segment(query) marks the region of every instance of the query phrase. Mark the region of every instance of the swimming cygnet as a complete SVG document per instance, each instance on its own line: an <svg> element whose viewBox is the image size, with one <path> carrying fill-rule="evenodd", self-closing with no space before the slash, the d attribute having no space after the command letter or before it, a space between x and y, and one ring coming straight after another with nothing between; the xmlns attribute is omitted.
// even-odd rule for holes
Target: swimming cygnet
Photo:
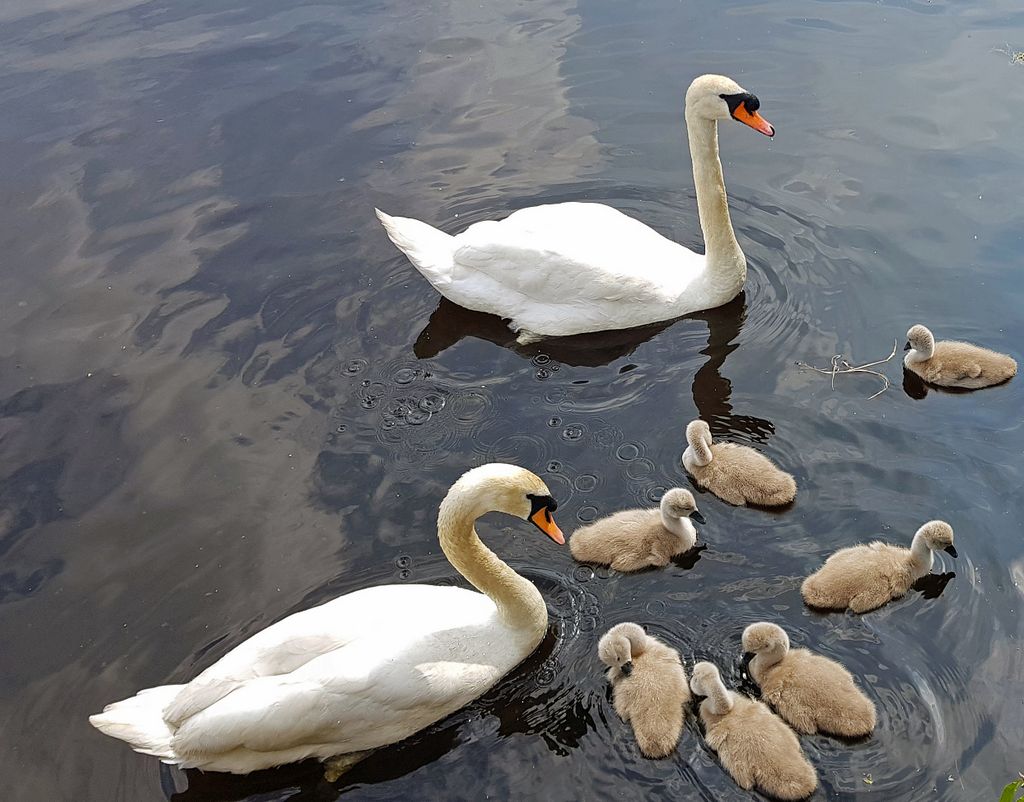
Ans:
<svg viewBox="0 0 1024 802"><path fill-rule="evenodd" d="M779 715L799 733L812 734L819 732L847 737L867 736L874 728L877 719L874 705L856 685L851 674L839 663L803 648L791 649L788 636L782 628L772 623L760 622L748 626L743 633L742 642L745 652L753 654L748 666L749 674L761 689L761 698L773 707Z"/></svg>
<svg viewBox="0 0 1024 802"><path fill-rule="evenodd" d="M660 509L635 509L620 511L579 529L570 537L570 550L575 560L606 565L620 571L635 571L651 566L662 567L668 564L671 558L692 548L696 540L696 530L690 518L702 524L706 521L697 509L692 492L681 488L673 488L664 493L660 503Z"/></svg>
<svg viewBox="0 0 1024 802"><path fill-rule="evenodd" d="M693 420L686 428L687 447L683 455L683 465L700 486L709 490L724 501L736 505L778 506L788 504L794 500L797 488L794 478L780 469L768 458L752 448L732 443L713 444L709 425L701 420Z"/></svg>
<svg viewBox="0 0 1024 802"><path fill-rule="evenodd" d="M945 341L935 342L932 332L922 324L912 326L907 333L908 341L904 349L907 353L904 359L905 367L933 385L974 389L1003 383L1015 375L1017 371L1017 364L1011 357L976 345L955 341Z"/></svg>
<svg viewBox="0 0 1024 802"><path fill-rule="evenodd" d="M709 746L716 751L723 766L742 788L749 791L756 786L759 791L782 800L798 800L809 796L819 784L815 771L806 757L794 732L763 703L740 695L725 688L717 668L710 662L700 662L694 668L690 686L695 695L708 697L700 704L700 716L705 728L705 739Z"/></svg>
<svg viewBox="0 0 1024 802"><path fill-rule="evenodd" d="M648 758L659 758L668 755L676 748L682 733L684 715L683 708L691 700L686 674L677 651L645 632L638 624L627 622L612 627L599 641L598 652L600 660L610 667L607 676L613 687L613 706L620 718L631 724L641 752Z"/></svg>
<svg viewBox="0 0 1024 802"><path fill-rule="evenodd" d="M910 549L877 541L841 549L830 556L819 570L804 580L801 590L805 602L812 607L837 610L848 609L858 613L873 610L906 593L917 580L930 572L934 561L933 552L942 549L956 558L957 552L953 545L954 534L950 524L935 519L921 526L914 536Z"/></svg>

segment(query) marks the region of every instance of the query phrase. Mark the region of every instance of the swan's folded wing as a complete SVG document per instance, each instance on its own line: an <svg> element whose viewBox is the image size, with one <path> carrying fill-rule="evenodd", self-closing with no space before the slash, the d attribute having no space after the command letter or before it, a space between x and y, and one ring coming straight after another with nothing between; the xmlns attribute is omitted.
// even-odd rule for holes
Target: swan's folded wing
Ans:
<svg viewBox="0 0 1024 802"><path fill-rule="evenodd" d="M600 263L583 261L574 253L523 244L489 242L476 245L465 244L455 250L453 282L472 281L478 272L525 297L528 301L547 304L574 301L616 301L656 293L659 285L646 278L617 272Z"/></svg>
<svg viewBox="0 0 1024 802"><path fill-rule="evenodd" d="M172 744L176 753L186 758L212 754L221 754L242 748L268 753L308 745L331 744L339 753L371 749L403 739L462 706L488 688L503 671L487 665L420 663L399 653L379 662L380 643L353 644L311 662L295 673L280 677L262 677L239 684L230 694L187 720L174 736Z"/></svg>
<svg viewBox="0 0 1024 802"><path fill-rule="evenodd" d="M550 303L562 300L613 301L679 293L686 287L687 279L701 272L705 258L676 244L642 223L608 206L585 203L565 203L520 210L504 220L478 223L459 236L454 256L454 281L471 280L474 274L483 274L535 302Z"/></svg>

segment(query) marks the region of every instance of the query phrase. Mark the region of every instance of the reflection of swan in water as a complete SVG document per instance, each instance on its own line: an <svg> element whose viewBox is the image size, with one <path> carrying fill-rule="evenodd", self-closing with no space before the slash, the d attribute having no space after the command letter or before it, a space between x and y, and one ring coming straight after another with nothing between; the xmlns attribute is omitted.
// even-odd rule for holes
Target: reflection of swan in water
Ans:
<svg viewBox="0 0 1024 802"><path fill-rule="evenodd" d="M414 354L421 359L431 359L468 336L488 341L528 358L543 354L562 364L572 366L599 367L627 355L678 321L668 321L648 326L547 339L540 343L521 345L502 319L494 315L468 310L442 298L414 345ZM734 415L730 401L732 383L720 373L726 358L739 346L738 339L746 317L745 295L741 293L735 300L720 307L686 316L680 320L702 320L708 324L707 346L699 352L708 358L694 375L692 390L699 417L709 423L713 436L743 433L754 442L765 442L775 431L770 421L754 416Z"/></svg>

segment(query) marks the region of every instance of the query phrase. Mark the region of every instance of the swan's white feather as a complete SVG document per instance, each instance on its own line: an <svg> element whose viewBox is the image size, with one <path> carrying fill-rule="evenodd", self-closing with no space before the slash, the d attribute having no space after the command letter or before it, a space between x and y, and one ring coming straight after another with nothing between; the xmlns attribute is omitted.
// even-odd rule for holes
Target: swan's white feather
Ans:
<svg viewBox="0 0 1024 802"><path fill-rule="evenodd" d="M481 694L534 650L541 634L510 627L500 619L494 601L482 594L457 588L425 585L390 585L360 590L288 617L251 637L186 685L151 689L111 706L90 720L101 730L129 742L135 749L190 768L244 773L308 757L324 757L370 749L399 741L465 705Z"/></svg>
<svg viewBox="0 0 1024 802"><path fill-rule="evenodd" d="M671 241L644 224L611 207L595 203L568 202L520 209L501 221L482 221L453 238L416 220L378 214L393 242L403 251L437 290L457 304L510 319L513 330L525 329L546 336L561 336L614 328L626 328L655 322L726 303L739 288L729 288L730 295L706 279L706 258Z"/></svg>

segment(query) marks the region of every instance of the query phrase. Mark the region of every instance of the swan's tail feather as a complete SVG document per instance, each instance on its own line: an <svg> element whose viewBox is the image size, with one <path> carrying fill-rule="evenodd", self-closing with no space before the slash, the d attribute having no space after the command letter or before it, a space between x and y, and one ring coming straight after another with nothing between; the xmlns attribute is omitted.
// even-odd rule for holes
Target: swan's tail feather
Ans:
<svg viewBox="0 0 1024 802"><path fill-rule="evenodd" d="M450 283L455 247L455 238L423 222L409 218L392 217L375 208L376 215L383 225L389 238L409 259L432 285L443 293L443 288Z"/></svg>
<svg viewBox="0 0 1024 802"><path fill-rule="evenodd" d="M137 752L156 756L167 762L177 762L177 758L171 745L172 731L163 718L163 711L184 686L180 685L167 685L143 690L134 696L106 706L103 712L89 717L90 723L105 734L126 742Z"/></svg>

